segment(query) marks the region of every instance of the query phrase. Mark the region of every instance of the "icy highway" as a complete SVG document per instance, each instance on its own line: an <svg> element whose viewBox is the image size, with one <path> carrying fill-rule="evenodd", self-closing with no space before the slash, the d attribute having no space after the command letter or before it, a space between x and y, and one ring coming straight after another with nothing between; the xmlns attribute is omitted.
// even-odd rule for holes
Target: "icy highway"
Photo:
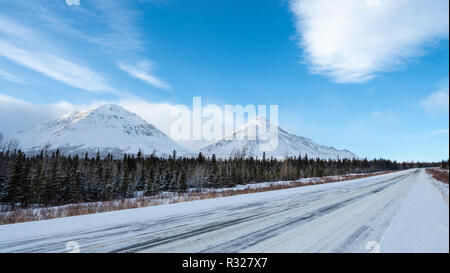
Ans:
<svg viewBox="0 0 450 273"><path fill-rule="evenodd" d="M213 199L104 213L0 226L0 252L68 252L74 245L79 246L79 252L367 252L371 251L390 252L449 252L449 214L448 205L423 170L416 169L349 181Z"/></svg>

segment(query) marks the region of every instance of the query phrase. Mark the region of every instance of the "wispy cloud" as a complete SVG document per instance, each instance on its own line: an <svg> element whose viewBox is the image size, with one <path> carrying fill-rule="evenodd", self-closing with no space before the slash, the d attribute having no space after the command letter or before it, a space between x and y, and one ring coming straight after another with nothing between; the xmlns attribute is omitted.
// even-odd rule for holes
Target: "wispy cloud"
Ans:
<svg viewBox="0 0 450 273"><path fill-rule="evenodd" d="M15 2L0 0L1 5L10 6L20 10L23 15L31 18L40 23L40 27L57 31L97 45L103 50L107 51L122 52L137 51L145 48L141 35L136 25L136 21L139 20L140 13L138 9L133 8L133 2L125 0L117 0L113 1L107 0L85 1L81 1L79 6L67 6L64 0L60 1L19 1Z"/></svg>
<svg viewBox="0 0 450 273"><path fill-rule="evenodd" d="M376 77L378 73L397 69L410 59L425 54L428 46L438 39L448 37L449 29L449 0L437 0L433 1L421 0L398 0L394 1L374 0L344 0L328 1L306 0L291 0L291 9L295 17L295 24L299 38L299 46L303 48L305 57L312 73L322 74L328 76L335 82L348 83L364 83Z"/></svg>
<svg viewBox="0 0 450 273"><path fill-rule="evenodd" d="M73 87L79 88L91 92L103 92L118 93L115 89L108 84L106 79L102 75L86 66L81 65L58 56L44 51L24 49L15 46L5 41L0 40L0 55L30 69L37 71L53 79Z"/></svg>
<svg viewBox="0 0 450 273"><path fill-rule="evenodd" d="M421 105L424 110L429 114L433 115L448 114L449 110L449 90L448 77L440 86L437 91L436 91L432 93L427 97L421 101Z"/></svg>
<svg viewBox="0 0 450 273"><path fill-rule="evenodd" d="M32 30L4 16L0 16L2 23L0 23L0 33L5 34L0 37L0 56L8 59L18 64L38 72L55 80L61 82L70 86L92 92L100 92L119 93L116 89L111 86L102 74L90 68L51 51L52 46L47 43L42 39L38 38L38 35Z"/></svg>
<svg viewBox="0 0 450 273"><path fill-rule="evenodd" d="M449 130L448 128L446 129L441 129L435 130L425 135L426 138L435 136L440 135L447 135L449 134Z"/></svg>
<svg viewBox="0 0 450 273"><path fill-rule="evenodd" d="M396 114L391 110L386 110L382 111L375 111L371 113L371 117L375 118L384 119L392 119L396 117Z"/></svg>
<svg viewBox="0 0 450 273"><path fill-rule="evenodd" d="M148 61L141 61L134 65L131 65L126 63L120 62L117 64L120 69L126 72L131 76L135 78L139 79L157 88L169 90L172 88L168 83L152 74L155 67L154 64Z"/></svg>
<svg viewBox="0 0 450 273"><path fill-rule="evenodd" d="M13 82L18 83L24 84L26 82L22 80L22 79L17 76L10 73L4 70L0 69L0 78L1 78L5 80Z"/></svg>
<svg viewBox="0 0 450 273"><path fill-rule="evenodd" d="M156 76L152 73L156 65L150 61L139 62L145 52L145 43L136 23L140 15L139 10L128 1L121 0L117 1L100 0L92 2L84 2L79 6L69 7L62 2L50 5L37 1L26 3L19 3L20 7L46 30L59 35L80 41L86 45L98 47L101 55L109 55L114 64L118 60L127 60L120 63L119 67L133 77L143 81L157 88L170 90L171 86L165 81ZM41 32L0 14L0 42L3 42L0 55L20 64L66 84L92 92L101 92L120 93L109 82L105 75L73 59L72 55L77 55L76 51L69 57L60 53L68 51L70 47L60 50L52 45L57 43L52 43L42 38Z"/></svg>
<svg viewBox="0 0 450 273"><path fill-rule="evenodd" d="M93 4L99 13L94 13L95 19L96 21L100 21L107 26L108 31L99 34L99 38L95 40L98 43L115 50L122 51L140 51L144 48L144 44L141 38L141 34L136 27L135 21L139 18L140 13L136 10L130 7L130 1L116 1L102 0L100 1L95 1Z"/></svg>

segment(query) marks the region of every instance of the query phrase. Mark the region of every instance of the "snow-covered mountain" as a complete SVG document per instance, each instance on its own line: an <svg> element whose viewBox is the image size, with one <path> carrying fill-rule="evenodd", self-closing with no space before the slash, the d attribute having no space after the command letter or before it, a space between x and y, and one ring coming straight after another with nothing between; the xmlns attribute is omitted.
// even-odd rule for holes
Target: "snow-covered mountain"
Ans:
<svg viewBox="0 0 450 273"><path fill-rule="evenodd" d="M145 154L155 153L156 155L165 156L170 155L175 149L178 155L195 156L195 153L177 143L154 126L148 123L137 115L113 104L106 104L89 110L71 113L56 120L44 123L18 133L14 137L19 140L21 147L28 152L38 152L48 144L48 149L53 150L57 149L66 154L77 154L81 155L87 152L92 155L99 150L102 155L109 153L119 157L125 153L134 154L140 150ZM274 127L267 121L256 118L243 126L230 137L226 137L200 150L206 156L214 154L219 157L224 158L231 156L253 156L262 157L263 153L261 146L270 135L270 128ZM278 127L278 144L275 150L265 152L267 157L284 158L288 156L308 155L309 157L329 159L358 157L347 150L338 150L332 147L320 145L310 139L291 134ZM253 128L263 128L265 123L266 130L257 130L256 139L249 138L249 131Z"/></svg>
<svg viewBox="0 0 450 273"><path fill-rule="evenodd" d="M264 155L260 144L267 143L271 133L270 127L277 129L267 120L259 118L255 118L246 124L232 135L221 139L215 143L201 149L202 154L209 156L213 154L219 157L224 158L231 156L242 156L247 157L252 156L261 158ZM311 158L333 159L354 158L359 157L348 150L338 150L333 147L329 147L318 144L312 140L307 138L291 134L278 127L278 146L272 151L265 151L266 157L274 157L280 159L290 156L297 156L306 154ZM256 138L249 138L249 133L256 128Z"/></svg>
<svg viewBox="0 0 450 273"><path fill-rule="evenodd" d="M136 153L140 150L145 154L149 154L153 153L164 156L171 154L175 149L178 155L187 155L191 152L178 144L158 129L144 120L134 113L128 111L116 105L110 104L106 104L86 111L74 112L64 116L57 120L38 125L28 130L22 131L15 135L24 150L31 152L40 150L46 145L50 145L49 149L53 150L59 148L63 153L70 154L83 154L87 152L94 155L99 150L102 155L109 153L117 156L126 153Z"/></svg>

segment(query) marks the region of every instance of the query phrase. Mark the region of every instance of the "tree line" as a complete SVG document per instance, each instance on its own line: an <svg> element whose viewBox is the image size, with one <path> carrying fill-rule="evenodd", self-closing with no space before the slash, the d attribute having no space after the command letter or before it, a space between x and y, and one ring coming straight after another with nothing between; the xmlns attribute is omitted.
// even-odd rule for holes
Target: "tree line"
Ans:
<svg viewBox="0 0 450 273"><path fill-rule="evenodd" d="M443 160L441 161L440 168L445 169L447 169L448 171L449 167L449 159L445 160L447 161Z"/></svg>
<svg viewBox="0 0 450 273"><path fill-rule="evenodd" d="M153 154L145 156L141 153L134 155L124 155L122 159L108 155L103 157L98 153L94 156L63 155L58 151L42 151L38 154L28 155L19 149L16 150L0 150L0 203L11 209L18 207L62 205L72 203L100 201L134 197L138 191L147 196L155 195L162 192L184 192L190 188L213 188L230 187L241 184L286 180L294 180L307 177L316 177L354 173L400 170L416 167L440 166L440 163L401 163L384 159L348 159L326 160L315 158L310 158L306 155L295 157L288 157L283 160L272 158L235 157L217 160L216 156L206 157L200 153L195 157L178 157L175 152L170 157L159 157Z"/></svg>

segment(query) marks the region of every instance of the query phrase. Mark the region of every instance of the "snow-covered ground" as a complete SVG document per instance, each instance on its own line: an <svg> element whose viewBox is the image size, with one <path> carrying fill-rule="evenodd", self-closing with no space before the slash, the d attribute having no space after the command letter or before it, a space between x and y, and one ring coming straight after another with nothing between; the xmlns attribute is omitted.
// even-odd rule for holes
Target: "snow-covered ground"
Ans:
<svg viewBox="0 0 450 273"><path fill-rule="evenodd" d="M449 184L444 183L441 181L431 178L430 179L433 185L439 189L443 196L443 197L447 204L449 204ZM440 170L447 173L447 177L448 175L448 170ZM428 174L429 177L431 177L431 174Z"/></svg>
<svg viewBox="0 0 450 273"><path fill-rule="evenodd" d="M0 252L66 252L66 243L74 241L79 245L81 252L368 252L366 247L376 244L381 252L449 252L449 210L440 193L423 170L408 170L400 172L341 182L258 193L111 212L0 226Z"/></svg>
<svg viewBox="0 0 450 273"><path fill-rule="evenodd" d="M319 177L312 177L302 178L295 180L290 180L270 182L260 182L244 184L239 184L233 187L223 188L215 189L217 188L192 188L188 191L199 191L197 190L206 191L213 191L217 192L239 190L265 188L281 186L293 187L300 186L303 184L320 184L328 181L332 181L331 183L343 181L353 179L354 176L361 176L368 175L366 176L378 175L386 172L382 171L381 172L363 173L354 173L342 175L335 175Z"/></svg>
<svg viewBox="0 0 450 273"><path fill-rule="evenodd" d="M344 181L360 176L369 176L382 174L386 172L375 172L371 173L354 173L350 174L303 178L295 180L250 183L246 184L239 184L233 187L219 188L189 188L186 193L181 193L165 191L153 196L145 196L143 191L136 192L135 197L131 198L108 201L104 201L80 203L49 207L40 207L36 205L22 210L23 214L32 219L32 221L57 218L60 217L66 217L69 212L81 207L89 207L90 213L96 213L104 211L103 209L113 207L123 209L122 204L127 202L130 208L169 204L188 201L213 198L210 194L214 194L214 198L222 197L239 194L249 190L267 191L276 189L297 187L301 186L315 184ZM14 214L21 210L10 211L10 205L0 205L0 222L9 217L16 218L10 214ZM18 202L17 206L21 205Z"/></svg>
<svg viewBox="0 0 450 273"><path fill-rule="evenodd" d="M423 171L421 171L416 182L413 186L404 203L399 210L381 241L382 251L391 252L449 252L449 208L448 203L444 202L442 194L431 184L437 182Z"/></svg>

